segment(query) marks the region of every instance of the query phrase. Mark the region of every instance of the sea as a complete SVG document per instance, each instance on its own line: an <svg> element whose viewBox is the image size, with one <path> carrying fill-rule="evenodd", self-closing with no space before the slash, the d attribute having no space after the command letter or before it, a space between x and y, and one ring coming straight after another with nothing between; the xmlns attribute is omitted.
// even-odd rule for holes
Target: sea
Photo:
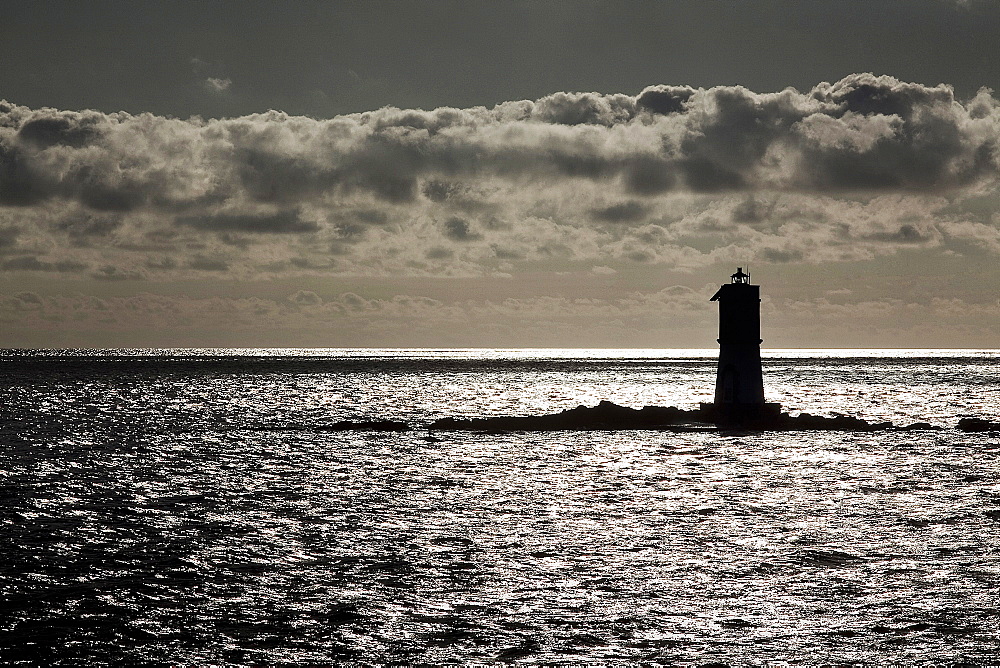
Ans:
<svg viewBox="0 0 1000 668"><path fill-rule="evenodd" d="M764 350L765 395L793 414L846 415L903 425L925 421L939 430L863 432L640 431L442 432L426 428L436 418L545 414L606 400L636 409L648 405L694 408L713 397L717 350L114 349L0 351L0 663L6 665L430 665L453 664L742 666L747 665L999 665L1000 657L1000 434L959 431L962 416L1000 421L1000 350ZM404 420L414 427L406 432L332 431L335 421Z"/></svg>

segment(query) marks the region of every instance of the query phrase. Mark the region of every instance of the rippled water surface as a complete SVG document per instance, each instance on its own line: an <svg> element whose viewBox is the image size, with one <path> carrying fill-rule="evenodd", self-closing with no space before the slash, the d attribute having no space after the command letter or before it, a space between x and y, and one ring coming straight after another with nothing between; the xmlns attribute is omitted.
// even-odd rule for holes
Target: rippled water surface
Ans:
<svg viewBox="0 0 1000 668"><path fill-rule="evenodd" d="M401 419L419 426L446 415L540 414L606 399L628 406L673 405L689 408L709 398L714 382L714 351L452 351L179 350L173 351L12 351L0 354L0 592L0 661L77 664L114 661L197 663L512 661L549 664L604 661L760 663L766 661L988 662L1000 653L1000 484L997 434L966 434L953 428L963 415L1000 420L1000 354L995 351L772 351L764 354L766 392L795 412L844 413L902 424L926 420L943 430L869 433L674 433L653 431L456 434L330 432L322 427L342 419Z"/></svg>

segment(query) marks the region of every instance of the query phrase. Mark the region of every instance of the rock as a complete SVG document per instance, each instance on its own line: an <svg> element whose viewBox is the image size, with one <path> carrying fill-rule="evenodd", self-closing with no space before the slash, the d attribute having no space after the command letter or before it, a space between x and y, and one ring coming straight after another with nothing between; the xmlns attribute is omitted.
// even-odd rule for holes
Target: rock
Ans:
<svg viewBox="0 0 1000 668"><path fill-rule="evenodd" d="M961 418L956 428L962 431L969 432L977 432L1000 431L1000 423L995 423L979 418Z"/></svg>
<svg viewBox="0 0 1000 668"><path fill-rule="evenodd" d="M658 407L648 406L641 409L634 409L617 405L609 401L602 401L595 407L589 408L582 405L559 413L536 416L504 416L485 418L442 418L429 425L430 430L516 431L604 430L653 429L683 424L694 424L702 422L700 410L687 411L674 407Z"/></svg>
<svg viewBox="0 0 1000 668"><path fill-rule="evenodd" d="M484 418L442 418L429 425L429 429L444 431L544 431L577 430L681 429L703 429L716 424L710 403L700 409L686 410L675 407L662 407L648 406L637 410L602 400L597 406L590 408L583 406L548 415L515 417L503 416ZM841 415L830 417L815 416L805 413L793 417L786 413L764 414L736 427L753 431L798 430L876 431L895 428L890 422L871 423L856 417Z"/></svg>
<svg viewBox="0 0 1000 668"><path fill-rule="evenodd" d="M826 430L849 431L873 431L889 429L894 426L889 422L871 423L856 417L839 414L829 417L816 416L808 413L801 413L800 415L793 417L783 413L771 428L786 430Z"/></svg>

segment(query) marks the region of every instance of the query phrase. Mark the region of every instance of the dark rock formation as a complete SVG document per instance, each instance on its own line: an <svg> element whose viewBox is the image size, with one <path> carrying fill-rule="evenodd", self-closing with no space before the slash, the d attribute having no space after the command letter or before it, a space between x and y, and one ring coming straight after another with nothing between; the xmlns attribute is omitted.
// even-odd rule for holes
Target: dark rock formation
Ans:
<svg viewBox="0 0 1000 668"><path fill-rule="evenodd" d="M1000 431L1000 423L993 422L980 418L961 418L956 428L962 431L969 432L995 432Z"/></svg>
<svg viewBox="0 0 1000 668"><path fill-rule="evenodd" d="M884 430L893 428L892 422L871 423L856 417L839 414L830 417L816 416L804 412L793 418L786 413L779 415L773 426L764 425L764 429L795 430L825 430L848 431L873 431Z"/></svg>
<svg viewBox="0 0 1000 668"><path fill-rule="evenodd" d="M692 425L704 422L700 410L687 411L674 407L659 407L647 406L640 410L620 406L608 401L601 401L596 407L590 408L582 406L555 414L521 417L459 418L445 417L434 422L428 427L433 430L514 431L599 430L655 429L681 425Z"/></svg>
<svg viewBox="0 0 1000 668"><path fill-rule="evenodd" d="M493 432L518 431L653 430L688 431L692 430L801 431L824 430L867 432L889 430L909 431L942 429L925 422L917 422L904 427L896 427L890 422L871 423L859 418L841 414L825 417L802 413L796 416L777 412L746 417L739 423L718 421L711 404L703 404L700 409L686 410L675 407L647 406L641 409L624 407L602 400L596 407L579 406L559 413L536 416L504 416L481 418L440 418L426 427L432 431L470 431ZM413 429L407 422L392 420L358 421L345 420L326 425L303 425L266 427L261 429L271 431L331 431L404 432ZM1000 424L976 418L963 418L958 425L959 429L970 432L1000 431ZM441 440L429 435L423 439L432 442Z"/></svg>
<svg viewBox="0 0 1000 668"><path fill-rule="evenodd" d="M539 416L475 418L442 418L431 424L429 429L445 431L451 430L496 432L503 431L610 430L643 429L702 429L715 426L712 413L704 409L686 410L674 407L660 407L648 406L641 409L624 408L606 400L591 408L581 406L558 413ZM804 413L793 417L784 412L774 415L762 415L759 419L738 424L721 425L719 428L757 430L812 430L875 431L895 428L890 422L870 423L859 418L843 415L824 417Z"/></svg>

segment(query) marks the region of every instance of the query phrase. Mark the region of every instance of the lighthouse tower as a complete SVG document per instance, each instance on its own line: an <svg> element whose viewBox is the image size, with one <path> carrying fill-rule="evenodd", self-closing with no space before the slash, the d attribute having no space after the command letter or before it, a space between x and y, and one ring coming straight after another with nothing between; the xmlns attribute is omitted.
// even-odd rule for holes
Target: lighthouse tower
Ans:
<svg viewBox="0 0 1000 668"><path fill-rule="evenodd" d="M722 285L710 301L719 301L719 338L720 350L714 404L710 410L716 422L722 424L750 424L762 422L780 412L780 404L765 404L760 352L760 286L750 284L750 275L743 273L741 266L731 277L731 283Z"/></svg>

